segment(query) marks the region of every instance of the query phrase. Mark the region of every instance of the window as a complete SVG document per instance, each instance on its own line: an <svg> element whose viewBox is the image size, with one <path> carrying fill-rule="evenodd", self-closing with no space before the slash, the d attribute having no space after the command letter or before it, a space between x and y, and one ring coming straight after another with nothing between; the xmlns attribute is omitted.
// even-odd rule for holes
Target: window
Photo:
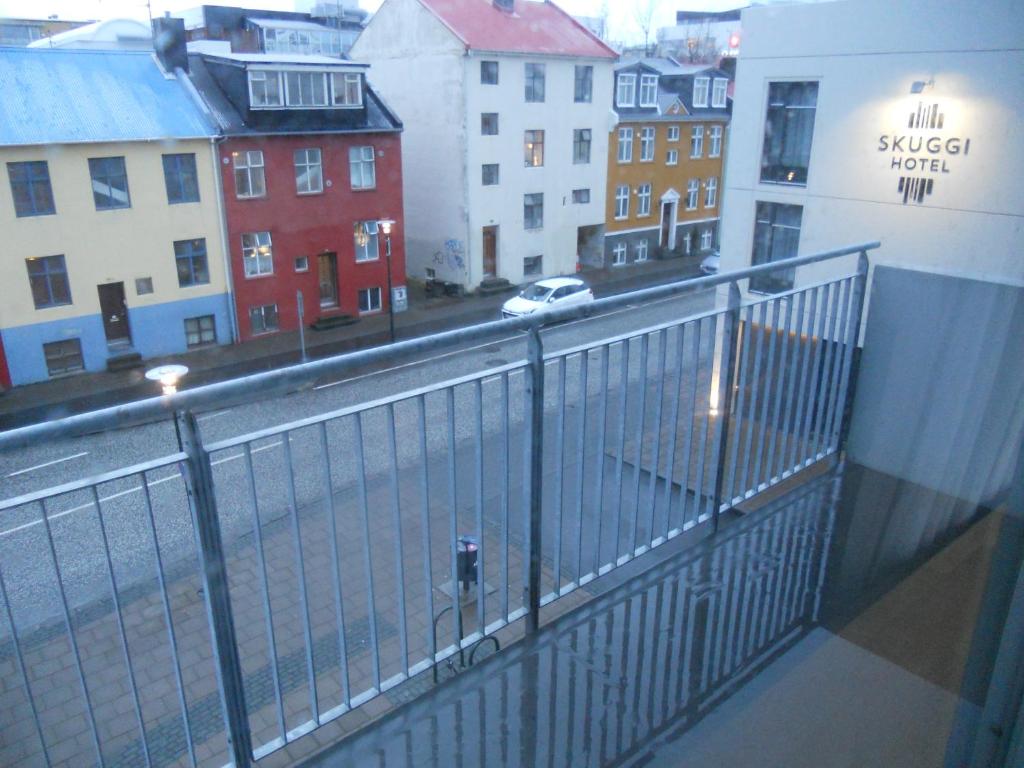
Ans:
<svg viewBox="0 0 1024 768"><path fill-rule="evenodd" d="M667 128L667 140L670 142L674 142L679 141L680 135L680 127L677 125L672 125Z"/></svg>
<svg viewBox="0 0 1024 768"><path fill-rule="evenodd" d="M684 252L687 256L692 252L693 230L691 229L687 229L683 239L683 244Z"/></svg>
<svg viewBox="0 0 1024 768"><path fill-rule="evenodd" d="M573 160L574 164L586 164L590 162L591 146L591 129L575 129L573 136Z"/></svg>
<svg viewBox="0 0 1024 768"><path fill-rule="evenodd" d="M498 76L499 70L497 61L481 61L480 70L480 80L481 84L498 84L499 81Z"/></svg>
<svg viewBox="0 0 1024 768"><path fill-rule="evenodd" d="M252 334L259 334L277 331L279 327L278 318L278 309L276 304L269 304L260 306L251 307L249 312Z"/></svg>
<svg viewBox="0 0 1024 768"><path fill-rule="evenodd" d="M179 284L179 287L185 287L204 284L208 284L210 280L205 239L199 238L190 240L178 241L173 243Z"/></svg>
<svg viewBox="0 0 1024 768"><path fill-rule="evenodd" d="M52 342L43 344L43 350L49 376L55 376L84 369L84 361L82 353L80 340L76 338Z"/></svg>
<svg viewBox="0 0 1024 768"><path fill-rule="evenodd" d="M184 319L184 324L187 348L192 348L216 343L215 318L213 315L202 316Z"/></svg>
<svg viewBox="0 0 1024 768"><path fill-rule="evenodd" d="M635 103L635 96L636 74L619 74L617 78L616 99L617 106L626 107L632 107Z"/></svg>
<svg viewBox="0 0 1024 768"><path fill-rule="evenodd" d="M624 127L618 129L618 140L617 159L619 163L628 163L632 161L633 127Z"/></svg>
<svg viewBox="0 0 1024 768"><path fill-rule="evenodd" d="M499 131L498 128L498 113L481 113L481 135L497 135Z"/></svg>
<svg viewBox="0 0 1024 768"><path fill-rule="evenodd" d="M124 157L108 157L106 158L89 158L89 165L94 201L97 210L117 209L130 207L130 199Z"/></svg>
<svg viewBox="0 0 1024 768"><path fill-rule="evenodd" d="M616 187L615 202L615 219L624 219L628 217L629 203L629 185L619 185Z"/></svg>
<svg viewBox="0 0 1024 768"><path fill-rule="evenodd" d="M703 153L703 141L704 127L699 125L693 127L691 133L691 158L700 158Z"/></svg>
<svg viewBox="0 0 1024 768"><path fill-rule="evenodd" d="M250 94L250 106L255 107L276 107L282 105L279 73L275 72L257 71L250 70L248 74Z"/></svg>
<svg viewBox="0 0 1024 768"><path fill-rule="evenodd" d="M653 107L657 105L657 89L658 79L657 75L649 74L642 74L640 80L639 106L644 107Z"/></svg>
<svg viewBox="0 0 1024 768"><path fill-rule="evenodd" d="M543 256L541 255L524 257L523 262L523 273L524 277L529 276L538 276L543 274Z"/></svg>
<svg viewBox="0 0 1024 768"><path fill-rule="evenodd" d="M164 154L162 158L166 189L169 204L199 202L199 195L196 166L195 155L190 153L188 154Z"/></svg>
<svg viewBox="0 0 1024 768"><path fill-rule="evenodd" d="M698 77L694 78L692 101L694 107L708 107L708 91L710 82L710 78L706 77Z"/></svg>
<svg viewBox="0 0 1024 768"><path fill-rule="evenodd" d="M146 277L142 278L136 278L135 285L137 295L145 295L153 293L153 281L151 277Z"/></svg>
<svg viewBox="0 0 1024 768"><path fill-rule="evenodd" d="M775 82L769 84L769 90L761 168L761 181L806 185L808 166L813 134L818 86L817 82Z"/></svg>
<svg viewBox="0 0 1024 768"><path fill-rule="evenodd" d="M55 205L46 161L7 162L8 173L13 196L16 216L20 217L55 214Z"/></svg>
<svg viewBox="0 0 1024 768"><path fill-rule="evenodd" d="M584 188L582 189L574 189L572 192L572 202L575 204L585 204L590 203L590 188Z"/></svg>
<svg viewBox="0 0 1024 768"><path fill-rule="evenodd" d="M286 98L286 104L291 107L312 107L327 106L327 96L326 73L320 72L291 72L285 72Z"/></svg>
<svg viewBox="0 0 1024 768"><path fill-rule="evenodd" d="M722 137L723 127L719 125L710 126L709 133L710 144L709 151L709 157L718 157L721 155Z"/></svg>
<svg viewBox="0 0 1024 768"><path fill-rule="evenodd" d="M242 249L244 273L247 278L273 274L273 257L271 237L269 232L242 233Z"/></svg>
<svg viewBox="0 0 1024 768"><path fill-rule="evenodd" d="M711 107L716 108L726 108L726 99L728 80L724 78L715 78L713 83Z"/></svg>
<svg viewBox="0 0 1024 768"><path fill-rule="evenodd" d="M648 260L648 239L640 239L634 246L634 250L635 262L640 263Z"/></svg>
<svg viewBox="0 0 1024 768"><path fill-rule="evenodd" d="M700 182L699 184L699 179L692 178L688 180L687 190L686 209L689 210L695 210L697 206Z"/></svg>
<svg viewBox="0 0 1024 768"><path fill-rule="evenodd" d="M350 175L351 189L375 189L375 154L372 146L363 146L349 148Z"/></svg>
<svg viewBox="0 0 1024 768"><path fill-rule="evenodd" d="M667 151L666 162L667 165L678 165L678 150L672 149Z"/></svg>
<svg viewBox="0 0 1024 768"><path fill-rule="evenodd" d="M714 208L717 202L717 195L718 177L709 177L706 181L705 190L704 208Z"/></svg>
<svg viewBox="0 0 1024 768"><path fill-rule="evenodd" d="M358 304L360 313L364 313L380 311L382 306L381 297L381 287L371 287L358 290Z"/></svg>
<svg viewBox="0 0 1024 768"><path fill-rule="evenodd" d="M482 167L482 184L486 186L499 184L499 164L484 164Z"/></svg>
<svg viewBox="0 0 1024 768"><path fill-rule="evenodd" d="M355 259L357 263L379 260L379 248L378 225L376 220L356 221L354 229Z"/></svg>
<svg viewBox="0 0 1024 768"><path fill-rule="evenodd" d="M294 151L293 156L295 168L296 190L298 194L314 194L323 192L323 179L320 149L302 149Z"/></svg>
<svg viewBox="0 0 1024 768"><path fill-rule="evenodd" d="M613 255L612 266L620 266L626 264L626 259L627 247L625 242L618 242L612 250Z"/></svg>
<svg viewBox="0 0 1024 768"><path fill-rule="evenodd" d="M309 268L309 262L307 256L299 256L294 258L294 268L295 272L308 272Z"/></svg>
<svg viewBox="0 0 1024 768"><path fill-rule="evenodd" d="M543 225L543 193L524 194L524 229L540 229Z"/></svg>
<svg viewBox="0 0 1024 768"><path fill-rule="evenodd" d="M702 250L707 250L711 249L713 242L713 232L711 228L704 228L701 233L701 237L700 246Z"/></svg>
<svg viewBox="0 0 1024 768"><path fill-rule="evenodd" d="M232 153L237 198L253 198L265 196L266 190L263 153L257 149Z"/></svg>
<svg viewBox="0 0 1024 768"><path fill-rule="evenodd" d="M577 103L590 103L592 99L593 65L576 65L575 70L574 93L574 101Z"/></svg>
<svg viewBox="0 0 1024 768"><path fill-rule="evenodd" d="M637 217L649 216L651 212L652 185L648 182L639 186L637 192L638 199L637 206Z"/></svg>
<svg viewBox="0 0 1024 768"><path fill-rule="evenodd" d="M67 305L72 303L64 255L29 258L26 262L29 279L30 287L36 309Z"/></svg>
<svg viewBox="0 0 1024 768"><path fill-rule="evenodd" d="M528 130L524 132L524 158L526 167L541 167L544 163L544 131L540 130Z"/></svg>
<svg viewBox="0 0 1024 768"><path fill-rule="evenodd" d="M332 86L332 105L343 107L362 107L362 77L359 73L347 72L332 72L331 76Z"/></svg>
<svg viewBox="0 0 1024 768"><path fill-rule="evenodd" d="M757 265L774 262L797 256L802 215L802 207L798 205L758 202L756 208L752 265ZM775 293L793 289L795 269L788 269L765 275L759 275L750 278L749 286L751 290L768 293Z"/></svg>
<svg viewBox="0 0 1024 768"><path fill-rule="evenodd" d="M545 98L545 64L525 63L525 102L544 102Z"/></svg>
<svg viewBox="0 0 1024 768"><path fill-rule="evenodd" d="M642 127L640 137L640 162L652 162L654 159L655 127Z"/></svg>

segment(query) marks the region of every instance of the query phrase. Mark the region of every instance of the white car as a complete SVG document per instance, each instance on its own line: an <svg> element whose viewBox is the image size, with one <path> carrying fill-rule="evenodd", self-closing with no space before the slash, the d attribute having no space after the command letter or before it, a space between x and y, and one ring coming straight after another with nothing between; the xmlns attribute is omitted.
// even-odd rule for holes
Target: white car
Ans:
<svg viewBox="0 0 1024 768"><path fill-rule="evenodd" d="M707 275L713 275L718 273L720 266L720 254L718 251L714 251L703 260L700 265L701 272Z"/></svg>
<svg viewBox="0 0 1024 768"><path fill-rule="evenodd" d="M567 277L560 277L541 280L528 286L517 296L506 301L502 308L502 318L520 317L528 314L547 312L565 307L588 303L594 301L593 292L585 282L577 278Z"/></svg>

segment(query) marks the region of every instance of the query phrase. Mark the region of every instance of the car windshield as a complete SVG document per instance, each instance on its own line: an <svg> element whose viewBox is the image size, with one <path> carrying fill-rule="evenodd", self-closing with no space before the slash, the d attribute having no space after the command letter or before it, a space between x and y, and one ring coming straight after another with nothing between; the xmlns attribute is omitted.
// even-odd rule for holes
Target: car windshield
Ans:
<svg viewBox="0 0 1024 768"><path fill-rule="evenodd" d="M537 284L532 284L522 291L519 295L523 298L534 301L544 301L552 293L553 289Z"/></svg>

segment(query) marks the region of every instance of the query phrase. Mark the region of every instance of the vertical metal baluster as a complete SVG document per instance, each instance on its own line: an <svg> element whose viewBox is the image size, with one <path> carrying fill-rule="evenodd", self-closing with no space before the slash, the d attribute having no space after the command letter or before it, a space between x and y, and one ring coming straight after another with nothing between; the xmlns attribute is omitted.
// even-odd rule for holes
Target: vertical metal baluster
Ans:
<svg viewBox="0 0 1024 768"><path fill-rule="evenodd" d="M32 688L25 665L13 613L2 572L2 567L0 567L0 598L4 603L7 620L11 628L12 643L16 660L26 695L33 717L37 733L45 762L48 767L52 765L44 736L38 711L34 699ZM191 742L189 742L189 752L192 756Z"/></svg>
<svg viewBox="0 0 1024 768"><path fill-rule="evenodd" d="M485 582L487 560L487 551L485 541L483 517L484 495L483 434L483 414L482 383L480 379L476 379L473 384L475 412L475 442L474 446L475 472L475 499L476 527L478 534L477 599L478 629L482 636L486 625Z"/></svg>
<svg viewBox="0 0 1024 768"><path fill-rule="evenodd" d="M269 587L269 580L266 562L261 522L259 516L259 505L252 459L251 444L247 442L243 446L243 452L250 496L255 540L255 550L260 569L265 626L268 638L271 661L270 665L275 695L276 710L281 741L287 741L287 730L283 707L283 694L280 678L280 672Z"/></svg>
<svg viewBox="0 0 1024 768"><path fill-rule="evenodd" d="M510 403L509 390L509 371L504 371L501 376L502 430L502 463L501 468L502 482L500 508L501 520L501 558L502 619L507 621L509 614L509 543L510 523L511 461L510 463L511 445L509 407Z"/></svg>
<svg viewBox="0 0 1024 768"><path fill-rule="evenodd" d="M388 446L391 472L390 481L392 496L393 523L395 531L396 570L400 648L402 655L402 674L408 675L409 665L409 650L404 568L405 562L402 529L401 504L399 482L399 474L395 419L394 403L388 403L387 410Z"/></svg>
<svg viewBox="0 0 1024 768"><path fill-rule="evenodd" d="M614 481L614 497L616 508L614 536L615 544L612 561L613 566L618 564L620 559L620 547L622 508L621 492L625 446L625 434L628 397L629 365L629 353L630 339L624 339L621 343L620 381L618 440L618 448Z"/></svg>
<svg viewBox="0 0 1024 768"><path fill-rule="evenodd" d="M813 431L814 436L813 447L811 455L815 460L819 457L826 412L828 405L828 392L832 383L831 366L834 351L836 323L841 286L841 282L835 282L830 285L830 297L826 306L827 324L827 329L822 341L824 348L821 379L819 385L817 401L819 405L816 410Z"/></svg>
<svg viewBox="0 0 1024 768"><path fill-rule="evenodd" d="M775 401L772 407L769 421L771 434L771 441L768 446L765 471L765 480L770 485L773 481L775 460L780 432L780 426L779 422L782 417L783 402L783 394L786 388L786 373L789 350L791 346L790 334L791 322L794 304L791 296L781 300L783 304L782 328L778 334L780 340L779 363L776 369L777 373L773 378L775 385Z"/></svg>
<svg viewBox="0 0 1024 768"><path fill-rule="evenodd" d="M584 350L580 356L580 369L578 419L576 461L576 507L574 519L576 527L576 562L575 581L578 586L582 575L582 550L584 474L585 464L585 441L587 413L589 350Z"/></svg>
<svg viewBox="0 0 1024 768"><path fill-rule="evenodd" d="M290 444L292 435L287 431L281 434L282 453L287 474L287 490L298 571L298 587L306 653L306 660L307 681L309 688L310 704L314 722L319 723L319 708L315 669L314 650L306 581L306 574L300 524L298 516L298 506Z"/></svg>
<svg viewBox="0 0 1024 768"><path fill-rule="evenodd" d="M427 429L425 398L422 394L416 397L418 415L419 449L422 461L420 471L421 519L423 538L423 555L425 600L427 609L427 615L432 623L434 619L433 578L430 515L428 453L426 433ZM431 660L436 663L437 653L436 631L431 631L430 636Z"/></svg>
<svg viewBox="0 0 1024 768"><path fill-rule="evenodd" d="M596 522L595 526L594 563L593 572L595 576L600 572L601 564L601 547L604 511L604 485L606 446L606 431L609 379L610 355L610 345L603 345L602 351L600 390L600 414L598 427L599 433L597 441L598 449L596 460L596 489L595 506Z"/></svg>
<svg viewBox="0 0 1024 768"><path fill-rule="evenodd" d="M693 435L696 415L696 403L701 367L700 352L703 318L689 323L690 328L689 332L692 358L692 373L690 377L690 386L688 412L684 423L688 426L684 440L683 455L685 459L685 467L680 478L680 530L686 530L686 516L687 498L690 486L690 474L692 463ZM698 515L694 515L695 522Z"/></svg>
<svg viewBox="0 0 1024 768"><path fill-rule="evenodd" d="M737 341L740 346L739 350L738 379L735 411L735 415L733 419L732 436L729 442L731 446L731 457L729 461L729 478L726 484L725 499L730 503L737 497L737 478L739 471L739 448L742 438L744 424L743 413L746 396L746 379L751 356L751 331L753 324L753 305L746 307L747 316L746 325L741 325L742 331L738 334Z"/></svg>
<svg viewBox="0 0 1024 768"><path fill-rule="evenodd" d="M526 634L535 634L539 629L542 529L543 455L544 421L544 394L545 370L543 346L537 326L530 326L527 337L526 405L529 418L527 463L528 479L527 488L528 574L526 587L528 611L526 625Z"/></svg>
<svg viewBox="0 0 1024 768"><path fill-rule="evenodd" d="M791 465L787 461L791 440L793 436L793 409L802 349L802 329L804 321L806 300L806 292L799 292L796 304L796 319L792 337L788 342L792 347L792 357L789 374L785 408L782 423L782 440L779 453L778 472L780 479L785 476Z"/></svg>
<svg viewBox="0 0 1024 768"><path fill-rule="evenodd" d="M110 545L103 516L102 507L96 485L90 487L93 501L97 514L113 602L115 618L131 690L132 700L142 739L142 746L145 762L148 767L152 765L148 742L129 645L125 629L123 614L110 549ZM142 483L147 482L143 474Z"/></svg>
<svg viewBox="0 0 1024 768"><path fill-rule="evenodd" d="M553 498L554 508L552 517L554 529L553 552L554 560L553 577L554 583L553 590L555 594L559 593L561 586L562 539L563 521L563 498L564 494L563 475L565 459L564 450L564 442L566 402L566 379L568 356L558 358L558 380L557 387L558 407L554 439L555 443L553 453L555 458L553 488Z"/></svg>
<svg viewBox="0 0 1024 768"><path fill-rule="evenodd" d="M750 475L752 455L754 451L753 438L755 430L757 405L761 387L760 376L762 355L766 330L767 314L767 301L761 301L759 305L758 322L756 333L756 338L753 342L754 348L754 363L750 385L750 393L747 417L746 436L744 442L744 451L743 468L738 496L746 498L750 489ZM751 335L755 332L753 326L750 327Z"/></svg>
<svg viewBox="0 0 1024 768"><path fill-rule="evenodd" d="M649 334L644 333L641 338L640 369L638 378L639 396L638 414L635 437L636 462L633 478L633 517L630 536L628 553L630 558L636 556L636 547L640 509L640 477L643 465L644 431L646 418L646 397L648 369Z"/></svg>
<svg viewBox="0 0 1024 768"><path fill-rule="evenodd" d="M672 494L679 424L678 419L681 394L684 347L684 336L685 324L676 326L676 363L672 389L672 402L669 419L669 441L665 483L664 505L665 509L665 521L664 538L668 539L672 530L671 522Z"/></svg>
<svg viewBox="0 0 1024 768"><path fill-rule="evenodd" d="M664 384L667 355L667 329L661 329L658 333L658 360L656 376L655 412L653 421L654 429L654 442L648 493L648 506L650 510L650 521L648 527L648 543L653 546L654 539L656 490L659 471L661 438L662 432L662 417L664 393Z"/></svg>
<svg viewBox="0 0 1024 768"><path fill-rule="evenodd" d="M771 326L769 340L760 416L759 421L754 472L752 485L755 493L760 490L762 473L762 463L765 453L771 396L773 389L772 385L775 374L775 350L779 329L778 325L780 299L772 299L771 304Z"/></svg>
<svg viewBox="0 0 1024 768"><path fill-rule="evenodd" d="M797 509L786 509L782 523L783 531L783 547L782 564L784 575L781 579L782 585L778 592L779 600L772 616L771 627L771 637L775 639L786 630L787 603L789 599L795 569L792 561L795 553L795 543L798 532L794 525Z"/></svg>
<svg viewBox="0 0 1024 768"><path fill-rule="evenodd" d="M321 468L324 479L324 493L327 500L326 511L330 544L335 605L338 627L339 659L339 668L346 707L351 707L351 694L348 664L347 644L345 632L345 620L337 534L337 511L334 499L328 437L325 422L320 422L318 429L322 462Z"/></svg>
<svg viewBox="0 0 1024 768"><path fill-rule="evenodd" d="M842 420L843 402L849 345L848 340L852 319L854 294L856 289L855 278L850 278L847 282L847 288L846 297L842 305L843 317L837 343L843 346L837 346L836 359L833 366L835 373L835 382L830 403L830 411L826 426L825 451L833 450L833 441L835 436L837 419ZM837 451L839 446L834 446Z"/></svg>
<svg viewBox="0 0 1024 768"><path fill-rule="evenodd" d="M828 453L831 442L832 426L836 409L836 399L839 389L839 379L841 372L844 348L843 342L848 331L849 313L849 301L852 295L853 278L840 282L840 299L836 309L838 317L836 321L833 343L834 353L831 367L829 391L825 416L822 425L822 437L819 452Z"/></svg>
<svg viewBox="0 0 1024 768"><path fill-rule="evenodd" d="M710 414L711 374L711 365L715 350L717 333L720 313L708 318L710 324L707 345L709 358L708 363L708 380L707 387L703 395L702 410L704 414L701 424L698 446L697 467L695 493L695 518L696 524L702 522L702 518L707 519L702 512L706 505L703 500L708 447Z"/></svg>
<svg viewBox="0 0 1024 768"><path fill-rule="evenodd" d="M842 322L842 308L845 303L846 291L846 280L839 280L834 283L835 288L830 315L828 337L827 356L824 370L826 375L823 396L823 403L819 413L814 455L822 458L827 443L827 432L832 410L832 399L836 386L836 363L841 357L838 349L840 329Z"/></svg>
<svg viewBox="0 0 1024 768"><path fill-rule="evenodd" d="M806 339L801 343L805 350L798 399L797 417L794 424L795 436L794 447L790 464L794 472L804 467L805 457L808 452L806 435L811 412L813 408L810 392L813 388L813 379L816 362L815 325L817 320L819 300L821 288L812 289L809 312L806 321Z"/></svg>
<svg viewBox="0 0 1024 768"><path fill-rule="evenodd" d="M869 264L866 251L861 251L858 258L858 264L851 303L851 311L853 315L850 334L848 339L842 384L839 399L842 410L837 419L834 429L837 451L844 447L849 421L845 417L847 412L852 410L852 399L856 385L855 381L851 382L853 375L853 358L859 341Z"/></svg>
<svg viewBox="0 0 1024 768"><path fill-rule="evenodd" d="M355 464L357 481L357 493L362 512L364 563L367 575L367 613L372 651L372 668L374 689L379 693L381 682L381 668L374 585L370 530L365 458L363 444L362 411L353 415Z"/></svg>
<svg viewBox="0 0 1024 768"><path fill-rule="evenodd" d="M462 658L462 623L457 560L457 541L459 537L458 528L456 452L455 409L454 388L449 387L445 390L446 396L446 405L448 452L447 472L449 504L449 551L452 582L452 616L454 644L459 650L460 661Z"/></svg>
<svg viewBox="0 0 1024 768"><path fill-rule="evenodd" d="M776 603L779 598L779 583L782 573L782 568L781 564L766 577L766 587L767 595L758 622L758 646L762 647L772 639L768 635L769 622ZM770 561L775 561L776 556L780 549L781 527L778 516L774 516L770 524L771 536L767 546L767 554Z"/></svg>
<svg viewBox="0 0 1024 768"><path fill-rule="evenodd" d="M714 524L717 531L718 518L723 506L722 490L724 481L729 429L732 418L732 398L739 350L738 341L741 306L741 296L738 284L734 281L729 284L728 305L728 314L723 317L722 353L720 358L718 403L719 413L715 427L714 456L715 475L713 485L711 513L714 517Z"/></svg>

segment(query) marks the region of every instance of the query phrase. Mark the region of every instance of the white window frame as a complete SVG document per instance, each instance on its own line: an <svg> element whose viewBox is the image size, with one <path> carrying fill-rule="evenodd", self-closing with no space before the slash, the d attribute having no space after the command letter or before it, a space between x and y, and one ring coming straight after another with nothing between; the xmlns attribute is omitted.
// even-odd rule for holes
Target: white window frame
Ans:
<svg viewBox="0 0 1024 768"><path fill-rule="evenodd" d="M350 184L352 190L371 190L376 188L375 151L372 145L349 147ZM369 183L367 183L367 166L369 166ZM359 184L355 183L358 169Z"/></svg>
<svg viewBox="0 0 1024 768"><path fill-rule="evenodd" d="M248 70L249 101L251 109L265 109L280 108L284 106L284 96L279 72L263 70ZM277 102L266 101L267 85L272 79L276 84ZM256 84L261 82L263 90L263 101L258 104L255 98Z"/></svg>
<svg viewBox="0 0 1024 768"><path fill-rule="evenodd" d="M666 161L666 165L671 166L678 165L678 149L671 149L667 151Z"/></svg>
<svg viewBox="0 0 1024 768"><path fill-rule="evenodd" d="M700 246L701 250L707 250L711 249L713 241L713 234L711 228L704 228L701 233Z"/></svg>
<svg viewBox="0 0 1024 768"><path fill-rule="evenodd" d="M308 256L298 256L294 258L294 271L298 273L304 273L309 271L309 260Z"/></svg>
<svg viewBox="0 0 1024 768"><path fill-rule="evenodd" d="M267 231L256 232L242 233L241 238L242 245L243 271L246 279L252 279L274 275L273 260L273 247L271 233ZM255 265L255 269L251 270L249 265ZM266 249L264 253L261 249Z"/></svg>
<svg viewBox="0 0 1024 768"><path fill-rule="evenodd" d="M628 218L629 212L629 204L630 190L628 185L619 185L616 187L615 200L615 207L614 218L617 220L623 220Z"/></svg>
<svg viewBox="0 0 1024 768"><path fill-rule="evenodd" d="M691 134L690 159L700 159L703 155L703 149L704 125L697 125L692 127Z"/></svg>
<svg viewBox="0 0 1024 768"><path fill-rule="evenodd" d="M652 183L646 183L640 185L637 190L637 217L645 217L651 215Z"/></svg>
<svg viewBox="0 0 1024 768"><path fill-rule="evenodd" d="M655 137L656 133L654 127L646 126L641 128L640 135L640 153L639 162L653 162L655 155Z"/></svg>
<svg viewBox="0 0 1024 768"><path fill-rule="evenodd" d="M686 210L696 210L698 204L700 181L696 178L692 178L688 180L687 189Z"/></svg>
<svg viewBox="0 0 1024 768"><path fill-rule="evenodd" d="M722 125L714 125L709 127L709 153L707 157L716 158L721 156L723 129Z"/></svg>
<svg viewBox="0 0 1024 768"><path fill-rule="evenodd" d="M712 97L711 104L712 108L726 108L728 79L724 78L714 78L712 88Z"/></svg>
<svg viewBox="0 0 1024 768"><path fill-rule="evenodd" d="M714 208L717 204L717 199L718 177L708 177L705 184L705 191L704 208Z"/></svg>
<svg viewBox="0 0 1024 768"><path fill-rule="evenodd" d="M612 250L613 257L612 266L622 266L626 264L627 247L625 242L621 241L616 244Z"/></svg>
<svg viewBox="0 0 1024 768"><path fill-rule="evenodd" d="M372 286L365 288L357 289L357 306L360 315L378 313L382 311L382 291L380 286ZM362 294L366 294L368 310L362 309L360 300ZM372 300L376 296L376 303Z"/></svg>
<svg viewBox="0 0 1024 768"><path fill-rule="evenodd" d="M232 155L236 194L237 199L248 199L265 197L267 192L266 188L265 169L263 154L261 150L244 150L232 153ZM248 192L242 193L238 187L239 171L244 172ZM254 192L254 178L258 179L260 188L259 192ZM254 170L258 171L254 177Z"/></svg>
<svg viewBox="0 0 1024 768"><path fill-rule="evenodd" d="M624 107L633 107L635 104L636 92L636 75L633 73L621 73L617 75L616 86L616 105Z"/></svg>
<svg viewBox="0 0 1024 768"><path fill-rule="evenodd" d="M637 241L634 246L634 259L635 263L642 263L648 261L648 240L645 238Z"/></svg>
<svg viewBox="0 0 1024 768"><path fill-rule="evenodd" d="M657 106L658 75L652 74L642 74L640 78L639 103L639 107L653 107Z"/></svg>
<svg viewBox="0 0 1024 768"><path fill-rule="evenodd" d="M296 193L300 195L309 195L322 193L324 188L323 183L322 154L320 148L306 148L293 151L293 159L295 171ZM305 173L307 181L305 190L299 183L302 176L301 169ZM315 185L310 183L313 178L311 171L316 168ZM315 161L311 159L311 152L315 157Z"/></svg>
<svg viewBox="0 0 1024 768"><path fill-rule="evenodd" d="M356 263L364 263L378 261L380 257L379 247L378 224L377 220L369 220L365 221L356 221L354 231L354 237L355 259ZM356 238L359 228L361 228L366 237L366 242L361 245Z"/></svg>
<svg viewBox="0 0 1024 768"><path fill-rule="evenodd" d="M708 107L708 102L710 79L707 75L694 78L693 86L692 103L693 107Z"/></svg>
<svg viewBox="0 0 1024 768"><path fill-rule="evenodd" d="M617 159L618 163L628 163L632 162L633 137L633 127L619 127L618 132Z"/></svg>
<svg viewBox="0 0 1024 768"><path fill-rule="evenodd" d="M362 85L362 74L357 72L331 72L330 82L331 88L331 105L335 107L348 108L361 108L363 104ZM342 90L340 94L337 86L340 78L342 82Z"/></svg>
<svg viewBox="0 0 1024 768"><path fill-rule="evenodd" d="M671 142L675 142L679 141L680 137L680 125L670 125L667 129L667 141Z"/></svg>
<svg viewBox="0 0 1024 768"><path fill-rule="evenodd" d="M323 108L329 105L330 97L326 71L321 72L313 71L296 71L292 70L284 72L284 104L290 108ZM305 78L309 77L310 94L305 94L314 100L308 101L302 101ZM315 78L319 74L322 97L322 101L315 100L316 93ZM293 96L293 87L290 80L296 77L296 88L299 92Z"/></svg>

